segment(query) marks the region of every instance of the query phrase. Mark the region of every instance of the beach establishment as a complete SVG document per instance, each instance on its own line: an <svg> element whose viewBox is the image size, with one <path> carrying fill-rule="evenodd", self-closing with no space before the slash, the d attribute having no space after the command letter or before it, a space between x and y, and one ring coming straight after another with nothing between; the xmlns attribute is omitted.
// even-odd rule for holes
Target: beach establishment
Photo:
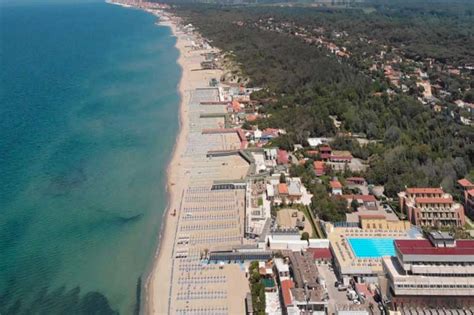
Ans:
<svg viewBox="0 0 474 315"><path fill-rule="evenodd" d="M385 218L373 216L361 216L359 225L352 225L336 226L330 223L325 223L324 227L330 243L330 248L334 258L334 268L337 275L343 285L348 285L353 278L356 282L379 283L379 277L384 275L382 264L382 258L395 255L394 240L405 239L419 239L423 238L421 231L413 226L408 221L390 221Z"/></svg>

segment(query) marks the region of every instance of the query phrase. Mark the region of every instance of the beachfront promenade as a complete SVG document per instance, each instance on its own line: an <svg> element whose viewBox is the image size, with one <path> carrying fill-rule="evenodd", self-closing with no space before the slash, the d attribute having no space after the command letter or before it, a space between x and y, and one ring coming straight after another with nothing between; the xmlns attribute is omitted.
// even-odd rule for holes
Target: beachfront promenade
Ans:
<svg viewBox="0 0 474 315"><path fill-rule="evenodd" d="M183 76L180 86L183 101L181 109L182 126L174 156L169 169L170 207L157 261L148 284L148 312L154 314L241 314L245 312L243 302L248 288L244 270L238 265L225 265L207 264L206 257L210 250L226 249L243 244L245 189L211 189L215 181L244 179L249 168L249 164L237 154L208 157L208 151L230 151L239 149L241 144L237 133L202 133L206 129L220 129L224 127L224 116L214 115L226 113L226 105L205 106L200 102L219 101L219 93L217 88L210 88L208 83L211 78L218 78L221 74L219 70L208 70L192 71L200 68L200 62L204 60L203 54L209 50L193 48L191 44L197 40L191 35L177 29L172 22L168 22L177 37L177 46L181 54L179 62L183 69Z"/></svg>

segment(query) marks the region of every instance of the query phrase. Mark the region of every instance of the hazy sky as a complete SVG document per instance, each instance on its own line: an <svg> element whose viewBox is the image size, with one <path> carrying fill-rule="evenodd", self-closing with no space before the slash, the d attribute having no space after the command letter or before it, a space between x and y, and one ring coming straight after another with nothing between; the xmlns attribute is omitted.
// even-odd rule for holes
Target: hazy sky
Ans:
<svg viewBox="0 0 474 315"><path fill-rule="evenodd" d="M77 3L81 3L100 2L104 0L0 0L0 4L3 5L18 5L39 4L55 4L59 3L63 4L72 3L70 4Z"/></svg>

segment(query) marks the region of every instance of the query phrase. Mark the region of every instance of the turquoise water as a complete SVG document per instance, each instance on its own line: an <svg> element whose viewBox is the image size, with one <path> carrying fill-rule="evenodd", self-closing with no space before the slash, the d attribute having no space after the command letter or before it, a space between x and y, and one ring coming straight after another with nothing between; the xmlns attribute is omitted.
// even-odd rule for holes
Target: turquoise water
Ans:
<svg viewBox="0 0 474 315"><path fill-rule="evenodd" d="M137 298L140 294L140 277L145 278L153 258L163 212L166 207L165 172L177 134L179 97L176 89L180 76L180 69L176 63L178 55L170 29L154 25L155 18L143 12L106 4L102 2L80 3L70 2L41 5L24 3L20 6L2 5L0 11L0 302L0 314L131 314L137 311Z"/></svg>
<svg viewBox="0 0 474 315"><path fill-rule="evenodd" d="M390 238L347 238L350 244L356 257L361 258L378 258L386 256L395 256L395 251L393 242L394 240Z"/></svg>

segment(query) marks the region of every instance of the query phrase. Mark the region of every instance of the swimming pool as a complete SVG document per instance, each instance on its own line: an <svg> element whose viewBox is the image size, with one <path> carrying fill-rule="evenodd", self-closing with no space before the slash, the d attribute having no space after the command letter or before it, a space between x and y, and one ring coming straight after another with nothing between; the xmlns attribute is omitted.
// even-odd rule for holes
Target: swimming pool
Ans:
<svg viewBox="0 0 474 315"><path fill-rule="evenodd" d="M395 251L393 242L393 238L347 238L357 258L379 258L385 256L395 256Z"/></svg>

